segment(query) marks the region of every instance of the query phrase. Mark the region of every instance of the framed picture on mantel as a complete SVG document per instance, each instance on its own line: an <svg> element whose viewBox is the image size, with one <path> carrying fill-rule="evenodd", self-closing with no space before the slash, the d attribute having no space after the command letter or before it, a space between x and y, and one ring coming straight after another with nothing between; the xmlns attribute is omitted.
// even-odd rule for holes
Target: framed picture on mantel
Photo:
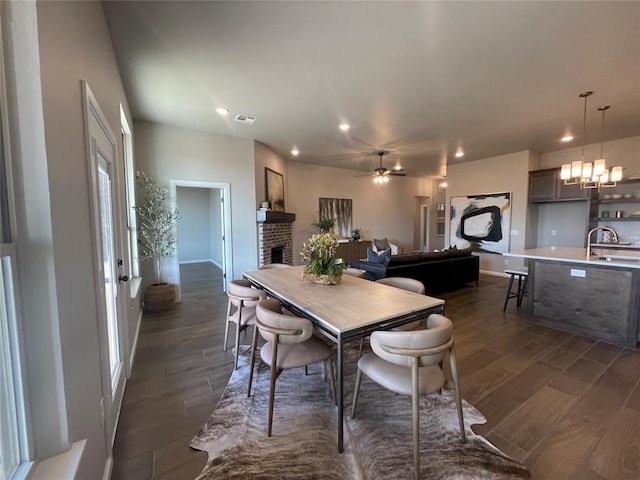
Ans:
<svg viewBox="0 0 640 480"><path fill-rule="evenodd" d="M271 210L285 212L284 184L283 175L265 166L265 188L267 200L270 202Z"/></svg>

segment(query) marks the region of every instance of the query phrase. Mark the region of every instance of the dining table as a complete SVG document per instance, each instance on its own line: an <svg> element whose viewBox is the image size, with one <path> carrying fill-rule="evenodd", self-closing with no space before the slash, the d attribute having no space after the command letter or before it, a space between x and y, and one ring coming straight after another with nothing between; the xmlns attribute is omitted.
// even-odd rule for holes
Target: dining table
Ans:
<svg viewBox="0 0 640 480"><path fill-rule="evenodd" d="M336 395L338 422L337 443L340 454L344 451L343 435L344 431L344 355L345 345L365 337L377 330L386 330L422 319L433 313L444 313L444 300L407 291L349 275L342 275L340 284L332 285L313 283L303 278L304 265L289 268L256 270L243 272L243 277L256 287L264 290L268 296L278 299L285 308L296 315L310 320L318 333L336 345L337 354L336 367Z"/></svg>

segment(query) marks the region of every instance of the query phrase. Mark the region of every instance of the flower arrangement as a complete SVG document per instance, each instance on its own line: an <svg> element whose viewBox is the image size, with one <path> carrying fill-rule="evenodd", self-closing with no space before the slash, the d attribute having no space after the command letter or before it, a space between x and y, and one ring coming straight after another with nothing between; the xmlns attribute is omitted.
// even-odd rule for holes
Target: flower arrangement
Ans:
<svg viewBox="0 0 640 480"><path fill-rule="evenodd" d="M329 283L337 283L336 278L342 275L344 268L344 264L341 258L335 258L336 251L339 244L337 236L333 233L320 233L312 236L307 242L303 243L303 248L301 253L303 261L307 263L303 272L317 277L326 276Z"/></svg>
<svg viewBox="0 0 640 480"><path fill-rule="evenodd" d="M362 229L358 227L352 230L352 240L355 241L359 241L361 238L361 231Z"/></svg>

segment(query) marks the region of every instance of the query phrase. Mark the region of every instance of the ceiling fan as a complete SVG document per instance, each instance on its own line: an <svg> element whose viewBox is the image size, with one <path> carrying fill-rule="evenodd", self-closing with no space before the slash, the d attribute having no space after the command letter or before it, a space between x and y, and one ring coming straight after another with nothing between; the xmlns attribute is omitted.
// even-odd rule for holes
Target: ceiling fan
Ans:
<svg viewBox="0 0 640 480"><path fill-rule="evenodd" d="M362 176L374 175L374 182L379 183L385 183L389 181L389 176L406 176L406 173L402 169L402 168L390 170L383 166L382 163L383 156L391 152L387 150L379 150L375 152L379 157L379 166L374 169L373 173L365 175L359 175Z"/></svg>

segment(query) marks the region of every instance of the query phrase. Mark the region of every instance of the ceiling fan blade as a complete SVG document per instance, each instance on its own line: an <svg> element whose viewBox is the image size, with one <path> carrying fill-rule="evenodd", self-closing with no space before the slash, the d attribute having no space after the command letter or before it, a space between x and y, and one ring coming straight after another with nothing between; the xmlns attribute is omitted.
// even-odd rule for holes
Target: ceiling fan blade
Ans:
<svg viewBox="0 0 640 480"><path fill-rule="evenodd" d="M390 170L389 175L396 176L406 176L406 173L401 171L391 171Z"/></svg>

